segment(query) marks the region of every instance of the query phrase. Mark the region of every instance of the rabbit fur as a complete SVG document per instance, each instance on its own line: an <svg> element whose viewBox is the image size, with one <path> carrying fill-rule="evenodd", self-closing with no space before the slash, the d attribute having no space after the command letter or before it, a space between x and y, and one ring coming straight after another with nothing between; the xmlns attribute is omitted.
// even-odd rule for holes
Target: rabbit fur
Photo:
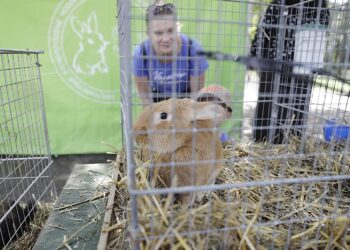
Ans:
<svg viewBox="0 0 350 250"><path fill-rule="evenodd" d="M222 168L223 150L218 133L215 129L215 118L227 112L222 107L216 104L208 102L198 102L188 99L172 99L152 104L147 106L136 120L133 128L135 133L135 140L143 149L146 158L150 158L151 155L158 155L153 160L154 165L165 164L154 169L167 187L178 186L208 185L214 184L217 176ZM191 195L187 193L179 195L182 203L189 201ZM166 165L175 162L174 173L175 178L171 178L171 167ZM216 162L200 162L214 160ZM192 161L195 165L189 165ZM197 195L196 200L201 197Z"/></svg>

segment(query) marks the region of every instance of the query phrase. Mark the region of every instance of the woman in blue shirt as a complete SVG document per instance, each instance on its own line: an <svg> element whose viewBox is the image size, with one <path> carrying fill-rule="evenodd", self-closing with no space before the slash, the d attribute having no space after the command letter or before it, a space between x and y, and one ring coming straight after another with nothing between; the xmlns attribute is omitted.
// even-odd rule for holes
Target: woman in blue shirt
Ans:
<svg viewBox="0 0 350 250"><path fill-rule="evenodd" d="M133 60L133 70L136 86L142 102L144 106L153 102L158 102L174 96L179 98L190 97L204 86L204 74L208 67L208 63L205 57L196 56L197 51L203 50L198 42L181 33L178 32L175 7L171 4L165 4L159 5L153 4L146 9L146 22L148 39L137 46L134 51Z"/></svg>

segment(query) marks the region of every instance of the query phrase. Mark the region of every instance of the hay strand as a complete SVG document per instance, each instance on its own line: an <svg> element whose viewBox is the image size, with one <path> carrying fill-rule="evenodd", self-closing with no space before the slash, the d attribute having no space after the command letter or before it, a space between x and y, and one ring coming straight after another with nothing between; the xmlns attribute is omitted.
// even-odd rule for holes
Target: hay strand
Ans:
<svg viewBox="0 0 350 250"><path fill-rule="evenodd" d="M329 181L323 182L275 185L235 189L225 189L212 192L201 200L186 208L179 205L174 194L160 195L141 195L137 197L139 233L139 243L141 249L164 249L172 247L174 249L215 248L265 249L276 248L289 248L293 249L308 248L350 249L350 234L348 228L350 220L345 214L350 206L350 195L349 184L345 181ZM279 145L271 145L260 143L239 143L225 146L225 166L216 180L216 185L286 178L306 178L315 176L336 175L350 175L350 157L342 152L341 148L331 151L328 145L311 140L302 142L304 152L300 153L300 141L291 137L289 144ZM129 219L128 191L126 184L127 177L120 167L116 171L120 177L116 185L116 203L120 209L116 215L118 222L111 226L110 231L117 230L119 234L126 238ZM143 157L141 151L135 151L135 158L138 165L135 172L138 190L151 190L155 188L162 187L164 183L157 177L150 180L150 161L142 162ZM110 248L124 248L116 243L126 244L118 238L111 239ZM329 152L334 153L330 157Z"/></svg>

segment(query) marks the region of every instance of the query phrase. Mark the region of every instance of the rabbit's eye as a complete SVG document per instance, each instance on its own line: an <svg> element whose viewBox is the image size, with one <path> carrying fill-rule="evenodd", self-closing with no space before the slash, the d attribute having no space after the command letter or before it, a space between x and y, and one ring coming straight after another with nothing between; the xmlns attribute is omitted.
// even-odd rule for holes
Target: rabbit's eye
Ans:
<svg viewBox="0 0 350 250"><path fill-rule="evenodd" d="M157 112L153 113L153 123L154 125L163 124L164 126L164 122L169 121L170 121L172 117L171 113L165 112Z"/></svg>
<svg viewBox="0 0 350 250"><path fill-rule="evenodd" d="M166 120L168 116L167 117L167 113L163 112L160 114L160 118L163 120Z"/></svg>

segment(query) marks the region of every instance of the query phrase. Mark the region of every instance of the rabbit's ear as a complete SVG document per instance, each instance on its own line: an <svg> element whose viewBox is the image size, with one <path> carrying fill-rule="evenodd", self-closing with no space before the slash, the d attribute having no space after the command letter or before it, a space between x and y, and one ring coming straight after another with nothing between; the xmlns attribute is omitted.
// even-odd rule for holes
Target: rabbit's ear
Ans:
<svg viewBox="0 0 350 250"><path fill-rule="evenodd" d="M80 20L79 20L77 16L73 16L70 20L70 23L73 30L81 39L83 35L86 32L84 26Z"/></svg>
<svg viewBox="0 0 350 250"><path fill-rule="evenodd" d="M97 33L98 31L98 25L96 13L94 10L89 16L88 18L87 25L88 23L88 28L90 32L94 32Z"/></svg>
<svg viewBox="0 0 350 250"><path fill-rule="evenodd" d="M203 102L197 102L193 101L189 108L192 111L188 112L188 117L191 121L198 120L207 120L211 119L212 120L219 119L224 116L225 116L225 109L219 105L213 103Z"/></svg>

